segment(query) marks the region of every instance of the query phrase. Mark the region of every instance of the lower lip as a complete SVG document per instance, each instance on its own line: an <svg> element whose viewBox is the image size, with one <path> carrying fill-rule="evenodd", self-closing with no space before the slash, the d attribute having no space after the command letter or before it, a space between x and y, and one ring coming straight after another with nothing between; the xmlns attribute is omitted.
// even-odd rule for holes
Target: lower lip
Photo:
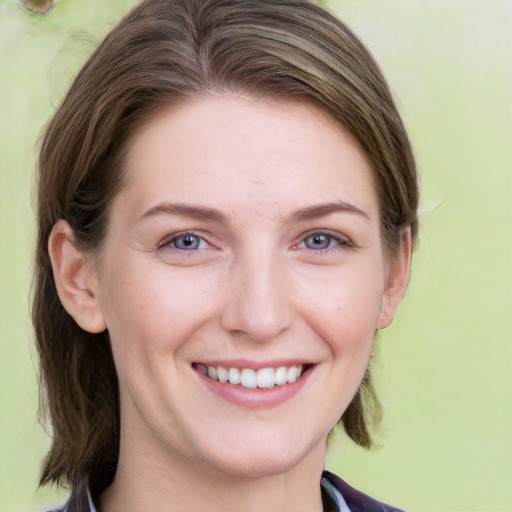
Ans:
<svg viewBox="0 0 512 512"><path fill-rule="evenodd" d="M227 383L221 383L206 376L196 370L196 373L202 382L211 392L225 400L239 406L249 408L268 408L277 406L289 400L297 394L306 384L314 368L309 368L297 381L283 385L277 386L277 385L272 388L246 388L240 385L235 385Z"/></svg>

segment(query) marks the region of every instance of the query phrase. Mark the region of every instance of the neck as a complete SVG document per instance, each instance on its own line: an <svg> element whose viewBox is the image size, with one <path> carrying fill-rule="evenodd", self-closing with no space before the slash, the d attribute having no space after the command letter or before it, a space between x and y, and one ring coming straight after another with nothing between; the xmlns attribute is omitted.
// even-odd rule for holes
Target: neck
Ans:
<svg viewBox="0 0 512 512"><path fill-rule="evenodd" d="M278 474L243 477L225 473L222 469L205 467L203 463L186 459L174 453L168 453L164 450L154 451L140 445L140 439L121 436L121 442L119 460L114 482L101 496L101 504L99 508L105 512L133 512L143 510L150 510L156 512L170 512L188 510L207 510L211 512L260 512L266 510L285 512L305 512L322 511L320 484L325 455L325 440L321 440L299 463L286 471Z"/></svg>

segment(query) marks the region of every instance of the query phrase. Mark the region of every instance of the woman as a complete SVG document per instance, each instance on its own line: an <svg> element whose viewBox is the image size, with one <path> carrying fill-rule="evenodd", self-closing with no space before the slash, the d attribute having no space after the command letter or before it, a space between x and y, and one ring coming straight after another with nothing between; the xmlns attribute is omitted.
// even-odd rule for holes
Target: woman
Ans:
<svg viewBox="0 0 512 512"><path fill-rule="evenodd" d="M410 144L383 77L368 52L348 28L321 7L306 0L145 0L117 25L85 65L47 128L40 152L38 179L38 232L34 318L46 407L54 440L44 464L40 483L60 482L73 487L66 511L252 510L301 511L394 510L353 489L338 477L323 471L327 436L339 420L355 443L370 447L368 404L377 405L367 370L376 330L389 325L407 285L412 248L417 229L418 182Z"/></svg>

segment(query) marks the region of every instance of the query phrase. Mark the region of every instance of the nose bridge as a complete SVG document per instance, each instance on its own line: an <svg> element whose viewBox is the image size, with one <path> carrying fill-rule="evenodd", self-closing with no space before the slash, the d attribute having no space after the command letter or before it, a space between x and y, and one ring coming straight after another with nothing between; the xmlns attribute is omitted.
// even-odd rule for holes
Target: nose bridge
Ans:
<svg viewBox="0 0 512 512"><path fill-rule="evenodd" d="M282 262L278 256L270 250L265 250L260 247L257 251L245 250L241 251L234 260L227 277L228 282L225 305L222 315L222 321L224 328L232 332L237 331L246 335L256 341L271 341L290 325L291 313L291 306L288 287L286 285L286 278Z"/></svg>

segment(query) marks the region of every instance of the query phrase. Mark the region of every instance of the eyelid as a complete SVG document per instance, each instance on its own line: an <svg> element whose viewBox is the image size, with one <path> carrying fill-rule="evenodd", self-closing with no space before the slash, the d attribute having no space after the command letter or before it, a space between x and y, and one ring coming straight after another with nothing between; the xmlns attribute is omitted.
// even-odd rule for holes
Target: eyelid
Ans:
<svg viewBox="0 0 512 512"><path fill-rule="evenodd" d="M355 245L350 238L346 235L338 231L333 230L324 228L314 229L302 234L296 243L293 244L293 249L297 249L300 244L304 243L306 239L312 236L317 235L326 235L330 237L336 241L338 246L346 247L351 248L355 248ZM318 249L317 252L322 252L322 249ZM333 250L331 249L323 249L326 250Z"/></svg>
<svg viewBox="0 0 512 512"><path fill-rule="evenodd" d="M178 232L167 235L158 243L157 248L161 249L170 247L173 241L179 238L189 236L197 237L199 239L205 242L210 246L215 247L208 236L206 236L204 232L200 231L188 230ZM188 251L174 247L171 247L174 250L181 252L191 252L205 250L203 249L192 249Z"/></svg>

